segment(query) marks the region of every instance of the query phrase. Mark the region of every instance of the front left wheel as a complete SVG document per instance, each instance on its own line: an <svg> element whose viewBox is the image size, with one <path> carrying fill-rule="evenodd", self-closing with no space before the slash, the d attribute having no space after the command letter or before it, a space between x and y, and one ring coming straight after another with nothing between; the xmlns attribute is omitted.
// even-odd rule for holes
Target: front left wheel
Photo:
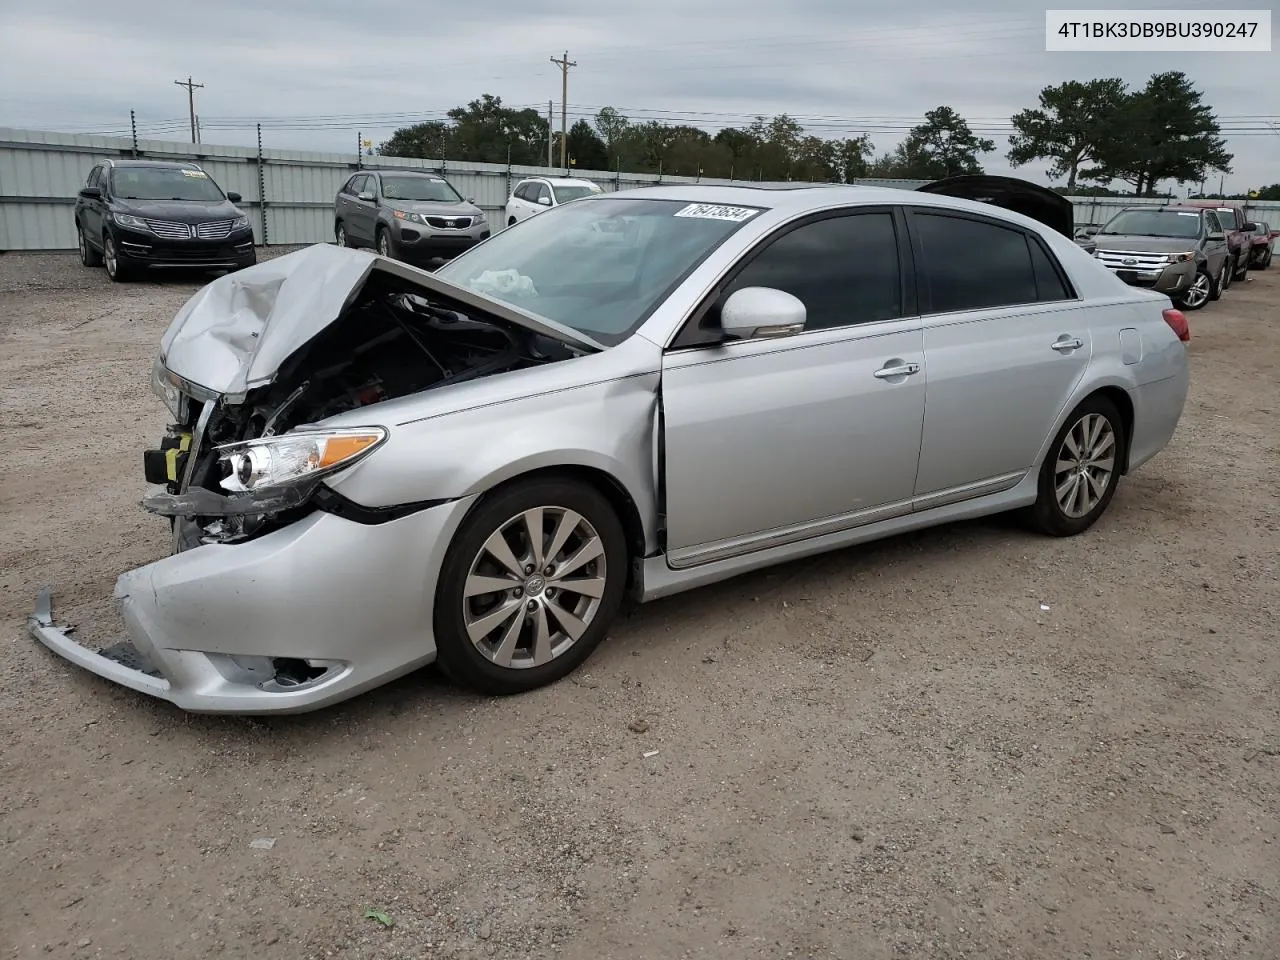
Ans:
<svg viewBox="0 0 1280 960"><path fill-rule="evenodd" d="M436 592L433 621L439 665L454 682L485 694L511 694L531 690L559 680L577 668L604 638L616 616L625 591L629 558L624 528L608 500L593 487L565 479L548 478L519 483L488 496L464 522L447 553Z"/></svg>
<svg viewBox="0 0 1280 960"><path fill-rule="evenodd" d="M1114 403L1101 395L1094 395L1082 402L1070 415L1052 443L1040 471L1037 500L1030 511L1034 524L1042 533L1061 537L1077 535L1091 527L1108 507L1118 485L1126 442L1125 425Z"/></svg>

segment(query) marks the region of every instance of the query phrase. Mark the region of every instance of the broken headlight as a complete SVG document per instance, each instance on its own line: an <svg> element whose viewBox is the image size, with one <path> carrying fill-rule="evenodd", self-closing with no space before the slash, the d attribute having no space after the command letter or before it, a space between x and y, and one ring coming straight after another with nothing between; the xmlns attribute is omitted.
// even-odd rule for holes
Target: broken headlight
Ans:
<svg viewBox="0 0 1280 960"><path fill-rule="evenodd" d="M304 430L218 447L219 459L225 473L221 481L222 488L230 492L256 491L317 481L323 476L351 466L369 454L387 439L388 433L385 428L373 426L328 430Z"/></svg>
<svg viewBox="0 0 1280 960"><path fill-rule="evenodd" d="M152 390L165 404L176 420L181 422L184 415L181 390L177 384L176 379L166 368L161 357L157 356L153 365L152 376Z"/></svg>

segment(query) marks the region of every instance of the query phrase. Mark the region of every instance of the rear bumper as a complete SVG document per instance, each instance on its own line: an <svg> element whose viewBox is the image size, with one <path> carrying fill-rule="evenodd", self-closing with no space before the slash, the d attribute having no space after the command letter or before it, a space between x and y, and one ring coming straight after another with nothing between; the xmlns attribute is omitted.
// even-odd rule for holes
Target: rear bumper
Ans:
<svg viewBox="0 0 1280 960"><path fill-rule="evenodd" d="M451 538L473 497L426 509L386 523L371 525L320 512L248 543L200 545L120 575L114 591L129 641L96 651L76 643L53 619L50 590L44 591L27 623L33 637L64 658L104 678L193 712L251 714L308 712L344 700L435 660L432 614L438 573ZM287 665L306 668L306 682L282 684L277 675Z"/></svg>

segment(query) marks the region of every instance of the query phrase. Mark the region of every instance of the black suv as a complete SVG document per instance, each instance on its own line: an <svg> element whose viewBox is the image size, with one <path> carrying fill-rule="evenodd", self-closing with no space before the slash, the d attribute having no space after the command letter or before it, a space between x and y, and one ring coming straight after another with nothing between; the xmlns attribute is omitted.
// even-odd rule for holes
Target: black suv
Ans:
<svg viewBox="0 0 1280 960"><path fill-rule="evenodd" d="M234 205L241 200L240 194L225 192L195 163L122 159L102 161L92 169L75 205L75 222L81 259L85 266L105 265L110 280L120 282L146 267L170 267L229 270L250 266L257 261L250 220Z"/></svg>

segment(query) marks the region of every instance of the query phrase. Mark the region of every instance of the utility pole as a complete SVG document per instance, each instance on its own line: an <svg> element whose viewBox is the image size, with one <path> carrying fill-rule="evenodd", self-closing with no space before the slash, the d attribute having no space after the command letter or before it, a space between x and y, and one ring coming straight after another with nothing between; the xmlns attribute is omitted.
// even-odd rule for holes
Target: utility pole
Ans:
<svg viewBox="0 0 1280 960"><path fill-rule="evenodd" d="M568 69L577 65L575 61L569 61L566 49L562 59L551 57L549 61L560 66L562 74L561 145L561 166L567 170L567 87Z"/></svg>
<svg viewBox="0 0 1280 960"><path fill-rule="evenodd" d="M548 169L552 168L554 164L553 155L553 144L554 140L553 131L553 105L551 99L548 102L547 127L547 165Z"/></svg>
<svg viewBox="0 0 1280 960"><path fill-rule="evenodd" d="M191 134L191 141L193 144L198 142L197 135L197 124L194 106L194 89L204 87L204 85L193 83L192 78L189 76L187 81L174 80L175 85L183 86L187 88L189 97L189 107Z"/></svg>

